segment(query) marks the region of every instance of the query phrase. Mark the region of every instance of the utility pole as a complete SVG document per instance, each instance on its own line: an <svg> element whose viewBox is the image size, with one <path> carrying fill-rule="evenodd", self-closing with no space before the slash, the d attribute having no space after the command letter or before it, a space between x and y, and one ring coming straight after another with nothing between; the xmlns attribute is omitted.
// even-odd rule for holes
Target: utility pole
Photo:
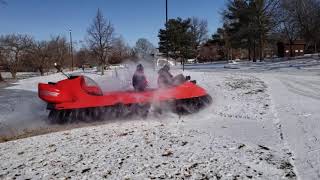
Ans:
<svg viewBox="0 0 320 180"><path fill-rule="evenodd" d="M166 32L167 34L167 30L168 16L168 0L166 0L166 25L165 23ZM169 54L168 43L168 39L167 37L166 50L166 56L168 62L169 60Z"/></svg>
<svg viewBox="0 0 320 180"><path fill-rule="evenodd" d="M72 36L72 32L70 28L69 32L70 36L70 53L72 61L72 70L71 68L72 72L74 68L74 64L73 51L73 47Z"/></svg>

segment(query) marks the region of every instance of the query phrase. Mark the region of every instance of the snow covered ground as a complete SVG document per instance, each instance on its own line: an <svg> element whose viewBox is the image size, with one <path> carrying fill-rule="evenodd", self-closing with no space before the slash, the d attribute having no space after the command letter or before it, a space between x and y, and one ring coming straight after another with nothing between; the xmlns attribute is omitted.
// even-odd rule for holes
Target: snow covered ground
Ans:
<svg viewBox="0 0 320 180"><path fill-rule="evenodd" d="M171 178L214 179L320 179L320 144L318 140L320 136L318 129L320 125L320 81L319 60L306 59L287 62L262 63L256 64L237 64L231 69L221 66L217 68L201 65L190 65L184 73L197 80L198 84L205 88L213 98L213 104L199 113L180 117L169 112L159 116L155 116L151 113L146 120L135 118L130 120L106 121L93 124L76 124L61 126L57 125L53 126L46 123L46 115L45 104L37 98L36 90L38 82L56 81L62 79L62 75L55 74L43 77L35 77L19 81L15 86L0 90L0 135L14 136L36 134L46 132L61 130L65 131L6 142L0 144L0 178L7 179L15 178L19 179L32 178L43 179L77 177L87 178L132 179L167 179ZM100 76L94 71L88 71L84 73L97 81L104 90L125 89L130 88L130 81L133 69L111 70L104 76ZM147 70L151 86L155 86L156 72L151 68ZM175 74L182 70L174 70ZM83 128L71 129L75 127Z"/></svg>
<svg viewBox="0 0 320 180"><path fill-rule="evenodd" d="M300 75L275 74L271 75L264 75L263 79L269 84L271 84L270 89L274 102L276 110L277 110L276 115L279 121L279 126L281 126L284 141L295 155L295 165L298 170L299 176L303 179L320 179L320 130L319 132L320 124L320 75L318 70L318 74Z"/></svg>

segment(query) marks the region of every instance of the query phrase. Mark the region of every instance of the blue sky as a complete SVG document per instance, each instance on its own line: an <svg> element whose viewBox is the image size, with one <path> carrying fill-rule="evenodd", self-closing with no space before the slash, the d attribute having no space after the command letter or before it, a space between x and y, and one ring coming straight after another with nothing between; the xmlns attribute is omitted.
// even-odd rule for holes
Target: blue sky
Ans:
<svg viewBox="0 0 320 180"><path fill-rule="evenodd" d="M68 37L68 31L71 27L74 41L80 41L84 39L86 35L86 30L94 17L98 8L103 12L104 16L110 20L114 26L117 34L122 36L130 45L134 45L137 39L141 37L146 38L156 45L158 41L157 35L160 28L164 27L165 15L165 0L7 0L7 6L0 5L0 34L15 33L24 33L32 35L36 40L48 39L52 35L64 35ZM210 35L217 30L215 29L221 25L221 19L220 12L223 10L226 0L168 0L169 18L181 17L184 18L193 16L209 20L208 21Z"/></svg>

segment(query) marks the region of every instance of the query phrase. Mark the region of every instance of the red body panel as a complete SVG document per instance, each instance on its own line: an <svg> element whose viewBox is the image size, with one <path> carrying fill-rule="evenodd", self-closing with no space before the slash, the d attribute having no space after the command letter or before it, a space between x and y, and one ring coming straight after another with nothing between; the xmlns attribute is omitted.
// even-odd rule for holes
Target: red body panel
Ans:
<svg viewBox="0 0 320 180"><path fill-rule="evenodd" d="M45 101L49 103L54 104L54 108L58 110L67 109L75 109L95 107L99 107L110 106L118 104L130 104L141 103L156 102L179 99L187 99L195 97L199 97L207 95L207 92L202 88L193 83L188 81L180 85L163 89L153 89L147 90L143 92L131 91L122 91L108 92L101 94L102 93L99 87L95 86L86 86L84 82L84 76L80 76L75 78L63 80L55 84L45 84L39 83L38 88L38 93L40 98Z"/></svg>

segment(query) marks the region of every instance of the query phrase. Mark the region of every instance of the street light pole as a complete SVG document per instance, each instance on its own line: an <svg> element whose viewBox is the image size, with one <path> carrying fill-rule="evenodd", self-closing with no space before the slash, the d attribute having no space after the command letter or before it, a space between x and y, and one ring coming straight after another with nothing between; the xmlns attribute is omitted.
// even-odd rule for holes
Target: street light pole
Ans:
<svg viewBox="0 0 320 180"><path fill-rule="evenodd" d="M165 27L166 29L166 33L168 33L167 30L168 16L168 0L166 0L166 23ZM168 39L167 37L166 50L166 56L168 62L169 60L169 54L168 43Z"/></svg>
<svg viewBox="0 0 320 180"><path fill-rule="evenodd" d="M168 20L168 0L166 0L166 24Z"/></svg>
<svg viewBox="0 0 320 180"><path fill-rule="evenodd" d="M72 70L71 68L72 72L74 68L74 64L73 51L73 46L72 37L72 33L71 29L69 30L70 36L70 53L72 60Z"/></svg>

